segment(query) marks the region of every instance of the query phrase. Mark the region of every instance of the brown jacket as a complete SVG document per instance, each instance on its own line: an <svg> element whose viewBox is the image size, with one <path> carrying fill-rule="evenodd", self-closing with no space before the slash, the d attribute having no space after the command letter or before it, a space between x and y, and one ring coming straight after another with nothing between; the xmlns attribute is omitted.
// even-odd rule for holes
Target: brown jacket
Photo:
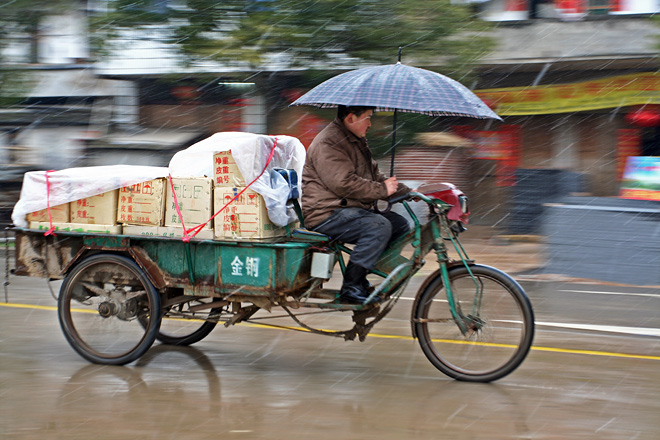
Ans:
<svg viewBox="0 0 660 440"><path fill-rule="evenodd" d="M302 180L302 208L306 227L312 229L320 224L336 209L342 207L358 207L370 209L374 201L387 198L387 190L384 181L387 177L379 172L377 163L372 157L365 138L359 138L350 132L339 119L335 119L316 136L308 149ZM396 195L412 191L405 185L399 184Z"/></svg>

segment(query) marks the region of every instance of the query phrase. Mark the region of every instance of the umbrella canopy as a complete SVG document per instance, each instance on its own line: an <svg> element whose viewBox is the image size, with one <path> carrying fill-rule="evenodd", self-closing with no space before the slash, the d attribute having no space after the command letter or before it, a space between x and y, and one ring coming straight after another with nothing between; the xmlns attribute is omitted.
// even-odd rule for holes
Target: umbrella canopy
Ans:
<svg viewBox="0 0 660 440"><path fill-rule="evenodd" d="M312 105L322 108L335 107L339 105L375 107L377 111L398 111L425 114L432 116L459 116L464 117L502 119L479 98L467 88L455 80L435 72L398 63L391 65L385 65L362 68L338 75L318 85L292 103L292 105Z"/></svg>

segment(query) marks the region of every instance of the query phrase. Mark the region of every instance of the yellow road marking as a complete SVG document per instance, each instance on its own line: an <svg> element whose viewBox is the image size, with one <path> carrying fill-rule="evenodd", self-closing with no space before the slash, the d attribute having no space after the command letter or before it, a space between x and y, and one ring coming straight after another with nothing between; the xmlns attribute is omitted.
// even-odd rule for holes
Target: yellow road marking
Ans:
<svg viewBox="0 0 660 440"><path fill-rule="evenodd" d="M598 351L592 350L570 349L554 347L531 346L531 350L536 351L597 356L604 356L633 359L660 360L660 356L633 354ZM46 306L29 304L9 303L0 303L0 307L57 311L57 306ZM274 326L265 324L249 323L239 323L243 325L255 328L273 328L308 332L310 331L301 327L289 326ZM477 343L469 341L445 340L433 340L440 343L461 344L473 344L512 348L512 345L485 343ZM411 336L391 335L374 333L370 333L369 336L374 338L389 339L414 340ZM96 313L92 310L71 309L74 311L90 313Z"/></svg>
<svg viewBox="0 0 660 440"><path fill-rule="evenodd" d="M14 308L24 308L42 310L51 310L56 311L58 307L54 306L44 306L28 304L8 303L0 303L0 306Z"/></svg>
<svg viewBox="0 0 660 440"><path fill-rule="evenodd" d="M643 359L650 360L660 360L660 356L644 355L633 354L619 353L615 353L600 351L587 350L573 349L569 349L550 347L537 347L533 346L531 350L560 353L577 354L589 355L596 356L609 356L623 358Z"/></svg>

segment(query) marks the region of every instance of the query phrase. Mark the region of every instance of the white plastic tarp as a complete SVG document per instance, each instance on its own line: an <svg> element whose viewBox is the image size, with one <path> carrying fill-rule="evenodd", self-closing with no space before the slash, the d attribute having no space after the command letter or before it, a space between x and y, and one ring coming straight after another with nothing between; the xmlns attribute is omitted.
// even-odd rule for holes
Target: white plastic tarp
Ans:
<svg viewBox="0 0 660 440"><path fill-rule="evenodd" d="M290 136L270 136L239 132L218 133L175 154L171 160L169 168L159 167L121 165L73 168L51 172L41 171L29 172L25 174L20 198L12 213L12 222L19 227L27 227L26 214L65 203L157 178L167 177L169 173L173 177L213 177L213 155L217 152L231 150L237 165L247 183L254 181L250 188L263 196L271 222L279 226L284 226L297 220L294 210L287 207L289 188L283 177L276 173L271 181L272 168L296 169L300 180L306 155L304 147L298 139ZM266 165L274 145L275 147L271 161Z"/></svg>
<svg viewBox="0 0 660 440"><path fill-rule="evenodd" d="M74 201L123 187L158 178L168 176L168 169L164 167L136 166L125 165L114 165L110 166L86 167L73 168L56 171L37 171L25 173L19 201L15 205L12 215L12 222L19 227L27 227L26 214L47 208Z"/></svg>
<svg viewBox="0 0 660 440"><path fill-rule="evenodd" d="M283 177L278 174L271 175L271 171L275 168L291 169L296 170L300 181L306 156L305 148L297 138L283 135L271 136L240 132L222 132L213 135L175 154L168 165L172 177L212 177L214 173L213 155L217 152L231 150L233 157L247 184L254 182L250 187L264 198L270 220L277 226L284 226L298 220L294 209L286 207L290 189ZM275 147L272 159L267 162L274 145ZM213 207L216 211L222 207Z"/></svg>

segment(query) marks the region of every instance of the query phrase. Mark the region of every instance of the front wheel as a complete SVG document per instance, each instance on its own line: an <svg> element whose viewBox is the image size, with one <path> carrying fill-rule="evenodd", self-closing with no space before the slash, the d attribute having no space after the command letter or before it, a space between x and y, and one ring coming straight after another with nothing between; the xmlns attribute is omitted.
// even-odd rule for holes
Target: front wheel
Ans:
<svg viewBox="0 0 660 440"><path fill-rule="evenodd" d="M532 343L534 331L534 317L530 302L520 285L505 273L488 266L472 265L468 267L456 266L449 269L450 292L454 300L454 313L450 310L447 293L440 270L420 290L413 313L414 331L426 356L435 367L454 379L475 382L490 382L508 375L520 365L528 353Z"/></svg>
<svg viewBox="0 0 660 440"><path fill-rule="evenodd" d="M156 290L139 266L129 258L112 254L98 254L85 259L71 270L62 284L58 301L58 314L61 327L68 342L81 356L93 363L112 365L122 365L134 361L146 352L154 342L160 326L160 298Z"/></svg>

